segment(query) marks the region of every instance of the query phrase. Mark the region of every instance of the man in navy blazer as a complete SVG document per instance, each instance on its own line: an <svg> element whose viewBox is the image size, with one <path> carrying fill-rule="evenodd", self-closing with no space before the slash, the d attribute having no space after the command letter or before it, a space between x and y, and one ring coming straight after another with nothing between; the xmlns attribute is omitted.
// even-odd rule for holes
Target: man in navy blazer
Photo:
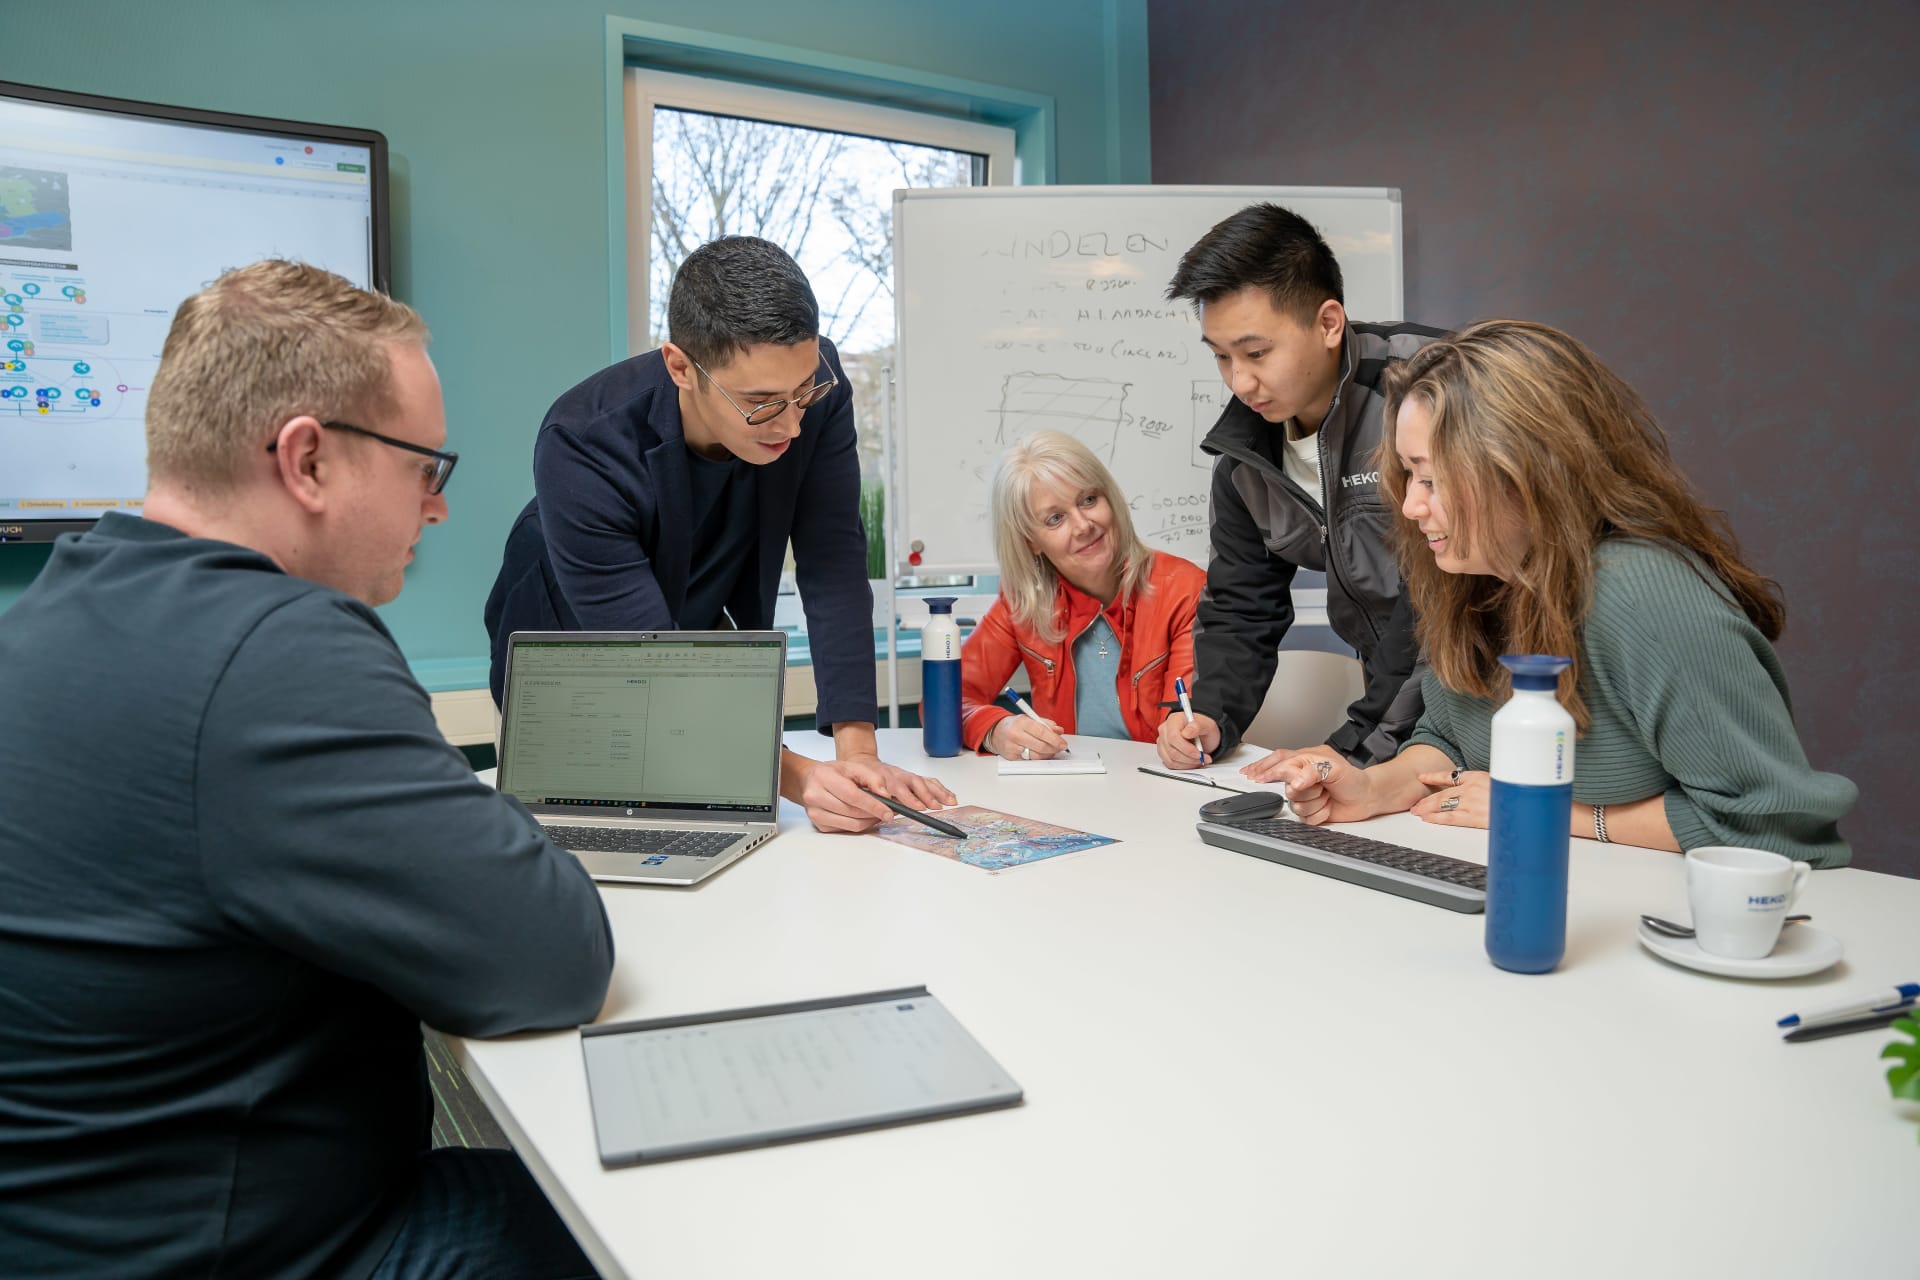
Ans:
<svg viewBox="0 0 1920 1280"><path fill-rule="evenodd" d="M790 255L764 239L731 235L696 249L674 275L668 313L670 341L655 351L614 364L563 394L549 410L534 445L535 496L515 521L484 617L492 645L491 686L496 705L501 701L507 636L522 630L764 629L771 626L787 544L792 545L818 694L817 723L834 736L836 760L820 763L783 751L780 789L823 831L866 831L892 814L861 787L925 808L955 803L941 783L880 762L874 730L877 703L865 534L859 512L860 480L851 393L831 344L820 337L817 299Z"/></svg>

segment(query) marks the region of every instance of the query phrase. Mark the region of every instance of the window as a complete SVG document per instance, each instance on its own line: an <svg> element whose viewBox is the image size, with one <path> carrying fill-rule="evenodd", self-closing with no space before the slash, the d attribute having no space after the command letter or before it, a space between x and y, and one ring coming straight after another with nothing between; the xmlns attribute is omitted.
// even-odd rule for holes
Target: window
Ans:
<svg viewBox="0 0 1920 1280"><path fill-rule="evenodd" d="M784 247L807 273L819 301L823 334L836 345L853 390L868 504L882 501L882 371L892 360L894 337L891 216L894 189L1002 184L1014 181L1014 133L1011 129L815 95L632 67L627 74L628 137L632 156L628 235L630 344L636 354L665 340L667 291L674 271L688 252L718 235L759 235ZM875 555L870 576L881 577L885 567Z"/></svg>
<svg viewBox="0 0 1920 1280"><path fill-rule="evenodd" d="M893 357L892 192L899 188L1012 183L1016 167L1013 129L815 95L631 67L626 84L630 173L628 242L630 346L635 353L652 349L666 338L666 300L673 273L688 252L720 234L758 234L792 253L815 287L823 333L836 347L853 392L861 458L863 516L869 530L869 578L885 577L884 372ZM798 630L803 618L788 575L780 611L780 623Z"/></svg>

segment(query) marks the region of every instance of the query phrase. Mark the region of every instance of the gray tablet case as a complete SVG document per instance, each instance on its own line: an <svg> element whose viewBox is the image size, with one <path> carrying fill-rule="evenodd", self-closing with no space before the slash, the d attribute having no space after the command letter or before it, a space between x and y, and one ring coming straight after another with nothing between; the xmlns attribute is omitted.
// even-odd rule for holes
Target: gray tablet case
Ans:
<svg viewBox="0 0 1920 1280"><path fill-rule="evenodd" d="M1022 1102L1023 1091L925 987L581 1028L582 1047L601 1162L607 1168L728 1151L1012 1106Z"/></svg>

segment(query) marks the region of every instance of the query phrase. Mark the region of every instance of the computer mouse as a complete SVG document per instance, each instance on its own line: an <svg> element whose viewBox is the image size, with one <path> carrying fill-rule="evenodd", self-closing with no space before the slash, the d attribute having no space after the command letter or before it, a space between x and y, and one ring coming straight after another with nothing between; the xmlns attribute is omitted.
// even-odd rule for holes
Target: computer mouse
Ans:
<svg viewBox="0 0 1920 1280"><path fill-rule="evenodd" d="M1208 802L1199 808L1201 819L1217 822L1234 822L1268 818L1278 813L1284 805L1285 797L1278 792L1254 791L1234 793Z"/></svg>

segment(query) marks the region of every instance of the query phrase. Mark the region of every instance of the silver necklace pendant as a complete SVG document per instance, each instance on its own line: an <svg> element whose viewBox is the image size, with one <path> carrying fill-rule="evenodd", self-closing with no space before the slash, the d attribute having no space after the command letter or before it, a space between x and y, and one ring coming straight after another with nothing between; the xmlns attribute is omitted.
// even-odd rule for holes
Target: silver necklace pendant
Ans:
<svg viewBox="0 0 1920 1280"><path fill-rule="evenodd" d="M1106 658L1109 653L1107 645L1107 634L1103 632L1099 639L1098 657L1102 658Z"/></svg>

